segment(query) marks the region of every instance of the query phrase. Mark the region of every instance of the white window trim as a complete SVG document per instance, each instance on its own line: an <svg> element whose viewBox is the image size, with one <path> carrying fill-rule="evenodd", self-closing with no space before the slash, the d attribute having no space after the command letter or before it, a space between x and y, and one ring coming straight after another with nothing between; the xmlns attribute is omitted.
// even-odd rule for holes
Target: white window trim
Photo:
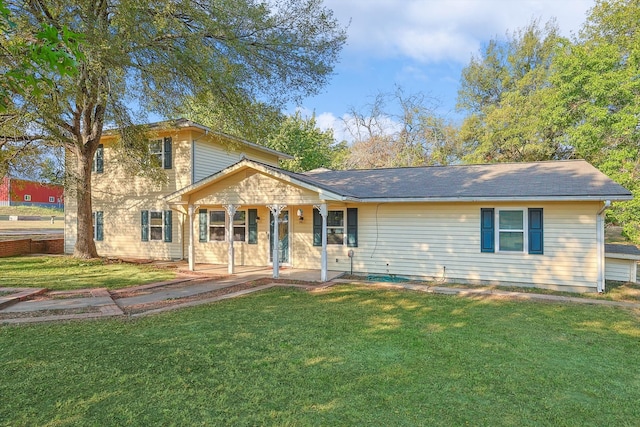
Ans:
<svg viewBox="0 0 640 427"><path fill-rule="evenodd" d="M218 243L223 243L229 241L229 236L228 234L230 217L229 216L225 209L210 209L207 213L207 242ZM224 230L224 240L211 240L211 227L224 227L221 225L211 225L211 212L223 212L225 217ZM244 234L245 238L244 240L234 240L234 243L244 244L248 243L248 235L249 231L248 228L249 224L248 217L248 209L238 209L235 213L241 212L245 212L245 222L244 226L245 232ZM239 224L237 227L241 227ZM236 227L234 224L234 228Z"/></svg>
<svg viewBox="0 0 640 427"><path fill-rule="evenodd" d="M93 211L92 214L92 220L93 238L95 242L97 239L97 235L96 216L96 211Z"/></svg>
<svg viewBox="0 0 640 427"><path fill-rule="evenodd" d="M55 203L55 198L54 196L50 196L48 197L49 203Z"/></svg>
<svg viewBox="0 0 640 427"><path fill-rule="evenodd" d="M31 195L29 194L25 194L23 198L24 200L25 201L30 202L31 200Z"/></svg>
<svg viewBox="0 0 640 427"><path fill-rule="evenodd" d="M165 236L165 225L164 227L165 217L163 209L159 211L157 210L149 210L148 227L148 242L164 242ZM152 239L152 227L158 227L158 225L152 226L152 213L160 213L161 217L161 223L160 227L162 231L160 239Z"/></svg>
<svg viewBox="0 0 640 427"><path fill-rule="evenodd" d="M496 208L494 221L495 225L495 241L496 253L511 254L518 254L527 253L528 243L528 212L527 208L519 207L506 207L504 208ZM523 246L522 251L501 250L500 245L500 232L523 232ZM500 211L521 211L523 216L523 230L509 229L500 229Z"/></svg>

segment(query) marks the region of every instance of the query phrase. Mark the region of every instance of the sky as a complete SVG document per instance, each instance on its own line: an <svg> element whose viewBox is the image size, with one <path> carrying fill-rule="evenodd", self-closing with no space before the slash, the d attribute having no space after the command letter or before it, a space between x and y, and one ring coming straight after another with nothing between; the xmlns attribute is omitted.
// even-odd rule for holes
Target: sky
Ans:
<svg viewBox="0 0 640 427"><path fill-rule="evenodd" d="M307 98L298 108L307 116L315 113L318 126L322 129L333 128L337 140L348 139L341 118L348 118L347 112L353 108L361 112L377 93L391 93L398 85L406 93L422 93L439 100L438 114L459 122L461 114L455 111L456 98L462 69L491 39L504 38L505 34L526 26L534 19L539 19L542 25L554 17L563 36L568 36L577 33L585 19L588 11L594 4L594 0L325 0L325 4L343 26L347 26L347 42L335 67L333 76L317 96Z"/></svg>

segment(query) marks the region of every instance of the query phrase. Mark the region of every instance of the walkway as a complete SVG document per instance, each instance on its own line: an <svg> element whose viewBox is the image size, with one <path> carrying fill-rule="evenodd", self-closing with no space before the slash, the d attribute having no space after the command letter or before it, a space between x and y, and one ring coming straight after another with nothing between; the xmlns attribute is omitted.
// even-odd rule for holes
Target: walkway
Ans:
<svg viewBox="0 0 640 427"><path fill-rule="evenodd" d="M506 291L483 288L459 288L439 286L413 282L399 283L363 282L340 279L340 272L330 272L330 281L325 283L315 281L318 272L309 270L290 270L284 279L276 281L270 278L270 271L265 269L247 269L234 275L219 279L186 277L164 282L109 291L105 288L50 292L44 289L24 288L0 288L0 323L15 324L122 316L136 317L233 298L277 286L298 287L308 290L316 290L340 283L353 283L378 287L401 288L422 292L478 298L502 298L543 301L561 303L575 303L634 308L640 308L640 303L612 301L588 298Z"/></svg>

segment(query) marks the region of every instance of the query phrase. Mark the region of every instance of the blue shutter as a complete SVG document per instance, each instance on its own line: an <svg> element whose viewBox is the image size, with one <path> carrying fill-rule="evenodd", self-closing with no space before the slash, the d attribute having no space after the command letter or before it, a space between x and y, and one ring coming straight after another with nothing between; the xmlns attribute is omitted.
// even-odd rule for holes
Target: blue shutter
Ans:
<svg viewBox="0 0 640 427"><path fill-rule="evenodd" d="M257 209L248 209L248 244L257 244L258 237L257 228Z"/></svg>
<svg viewBox="0 0 640 427"><path fill-rule="evenodd" d="M322 217L319 211L314 208L313 211L313 246L322 246Z"/></svg>
<svg viewBox="0 0 640 427"><path fill-rule="evenodd" d="M96 240L97 241L103 241L103 212L98 210L95 214Z"/></svg>
<svg viewBox="0 0 640 427"><path fill-rule="evenodd" d="M141 240L144 241L149 241L149 212L148 210L144 210L142 211L141 212Z"/></svg>
<svg viewBox="0 0 640 427"><path fill-rule="evenodd" d="M199 241L202 242L207 242L207 209L199 209Z"/></svg>
<svg viewBox="0 0 640 427"><path fill-rule="evenodd" d="M358 227L358 208L347 208L347 247L358 247L358 235L357 231Z"/></svg>
<svg viewBox="0 0 640 427"><path fill-rule="evenodd" d="M172 167L172 139L171 137L168 137L164 138L164 146L163 144L164 150L164 169L171 169Z"/></svg>
<svg viewBox="0 0 640 427"><path fill-rule="evenodd" d="M528 238L529 254L543 254L543 208L530 208L528 211L528 225L529 229L528 234Z"/></svg>
<svg viewBox="0 0 640 427"><path fill-rule="evenodd" d="M164 242L172 242L172 211L170 210L165 210L163 215L164 219Z"/></svg>
<svg viewBox="0 0 640 427"><path fill-rule="evenodd" d="M495 247L494 242L495 238L494 225L495 217L493 208L481 208L481 252L495 252Z"/></svg>

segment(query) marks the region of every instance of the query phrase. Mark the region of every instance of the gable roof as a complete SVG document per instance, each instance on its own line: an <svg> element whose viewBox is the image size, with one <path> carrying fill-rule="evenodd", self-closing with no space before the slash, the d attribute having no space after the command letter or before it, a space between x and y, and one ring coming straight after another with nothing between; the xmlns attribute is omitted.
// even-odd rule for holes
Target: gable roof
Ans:
<svg viewBox="0 0 640 427"><path fill-rule="evenodd" d="M293 159L293 156L241 138L223 132L217 131L193 121L183 118L179 118L174 120L169 120L145 124L150 129L154 129L156 130L164 128L170 129L173 128L194 128L199 130L206 134L216 136L254 149L261 152L277 156L280 159ZM115 133L116 129L109 129L102 133L105 135L109 135Z"/></svg>
<svg viewBox="0 0 640 427"><path fill-rule="evenodd" d="M254 161L244 159L230 167L165 197L169 199L197 191L243 168L251 168L296 185L316 191L328 199L359 202L478 201L501 201L538 200L543 201L632 200L632 194L584 160L554 161L543 162L419 167L337 171L320 169L302 173L295 173Z"/></svg>

